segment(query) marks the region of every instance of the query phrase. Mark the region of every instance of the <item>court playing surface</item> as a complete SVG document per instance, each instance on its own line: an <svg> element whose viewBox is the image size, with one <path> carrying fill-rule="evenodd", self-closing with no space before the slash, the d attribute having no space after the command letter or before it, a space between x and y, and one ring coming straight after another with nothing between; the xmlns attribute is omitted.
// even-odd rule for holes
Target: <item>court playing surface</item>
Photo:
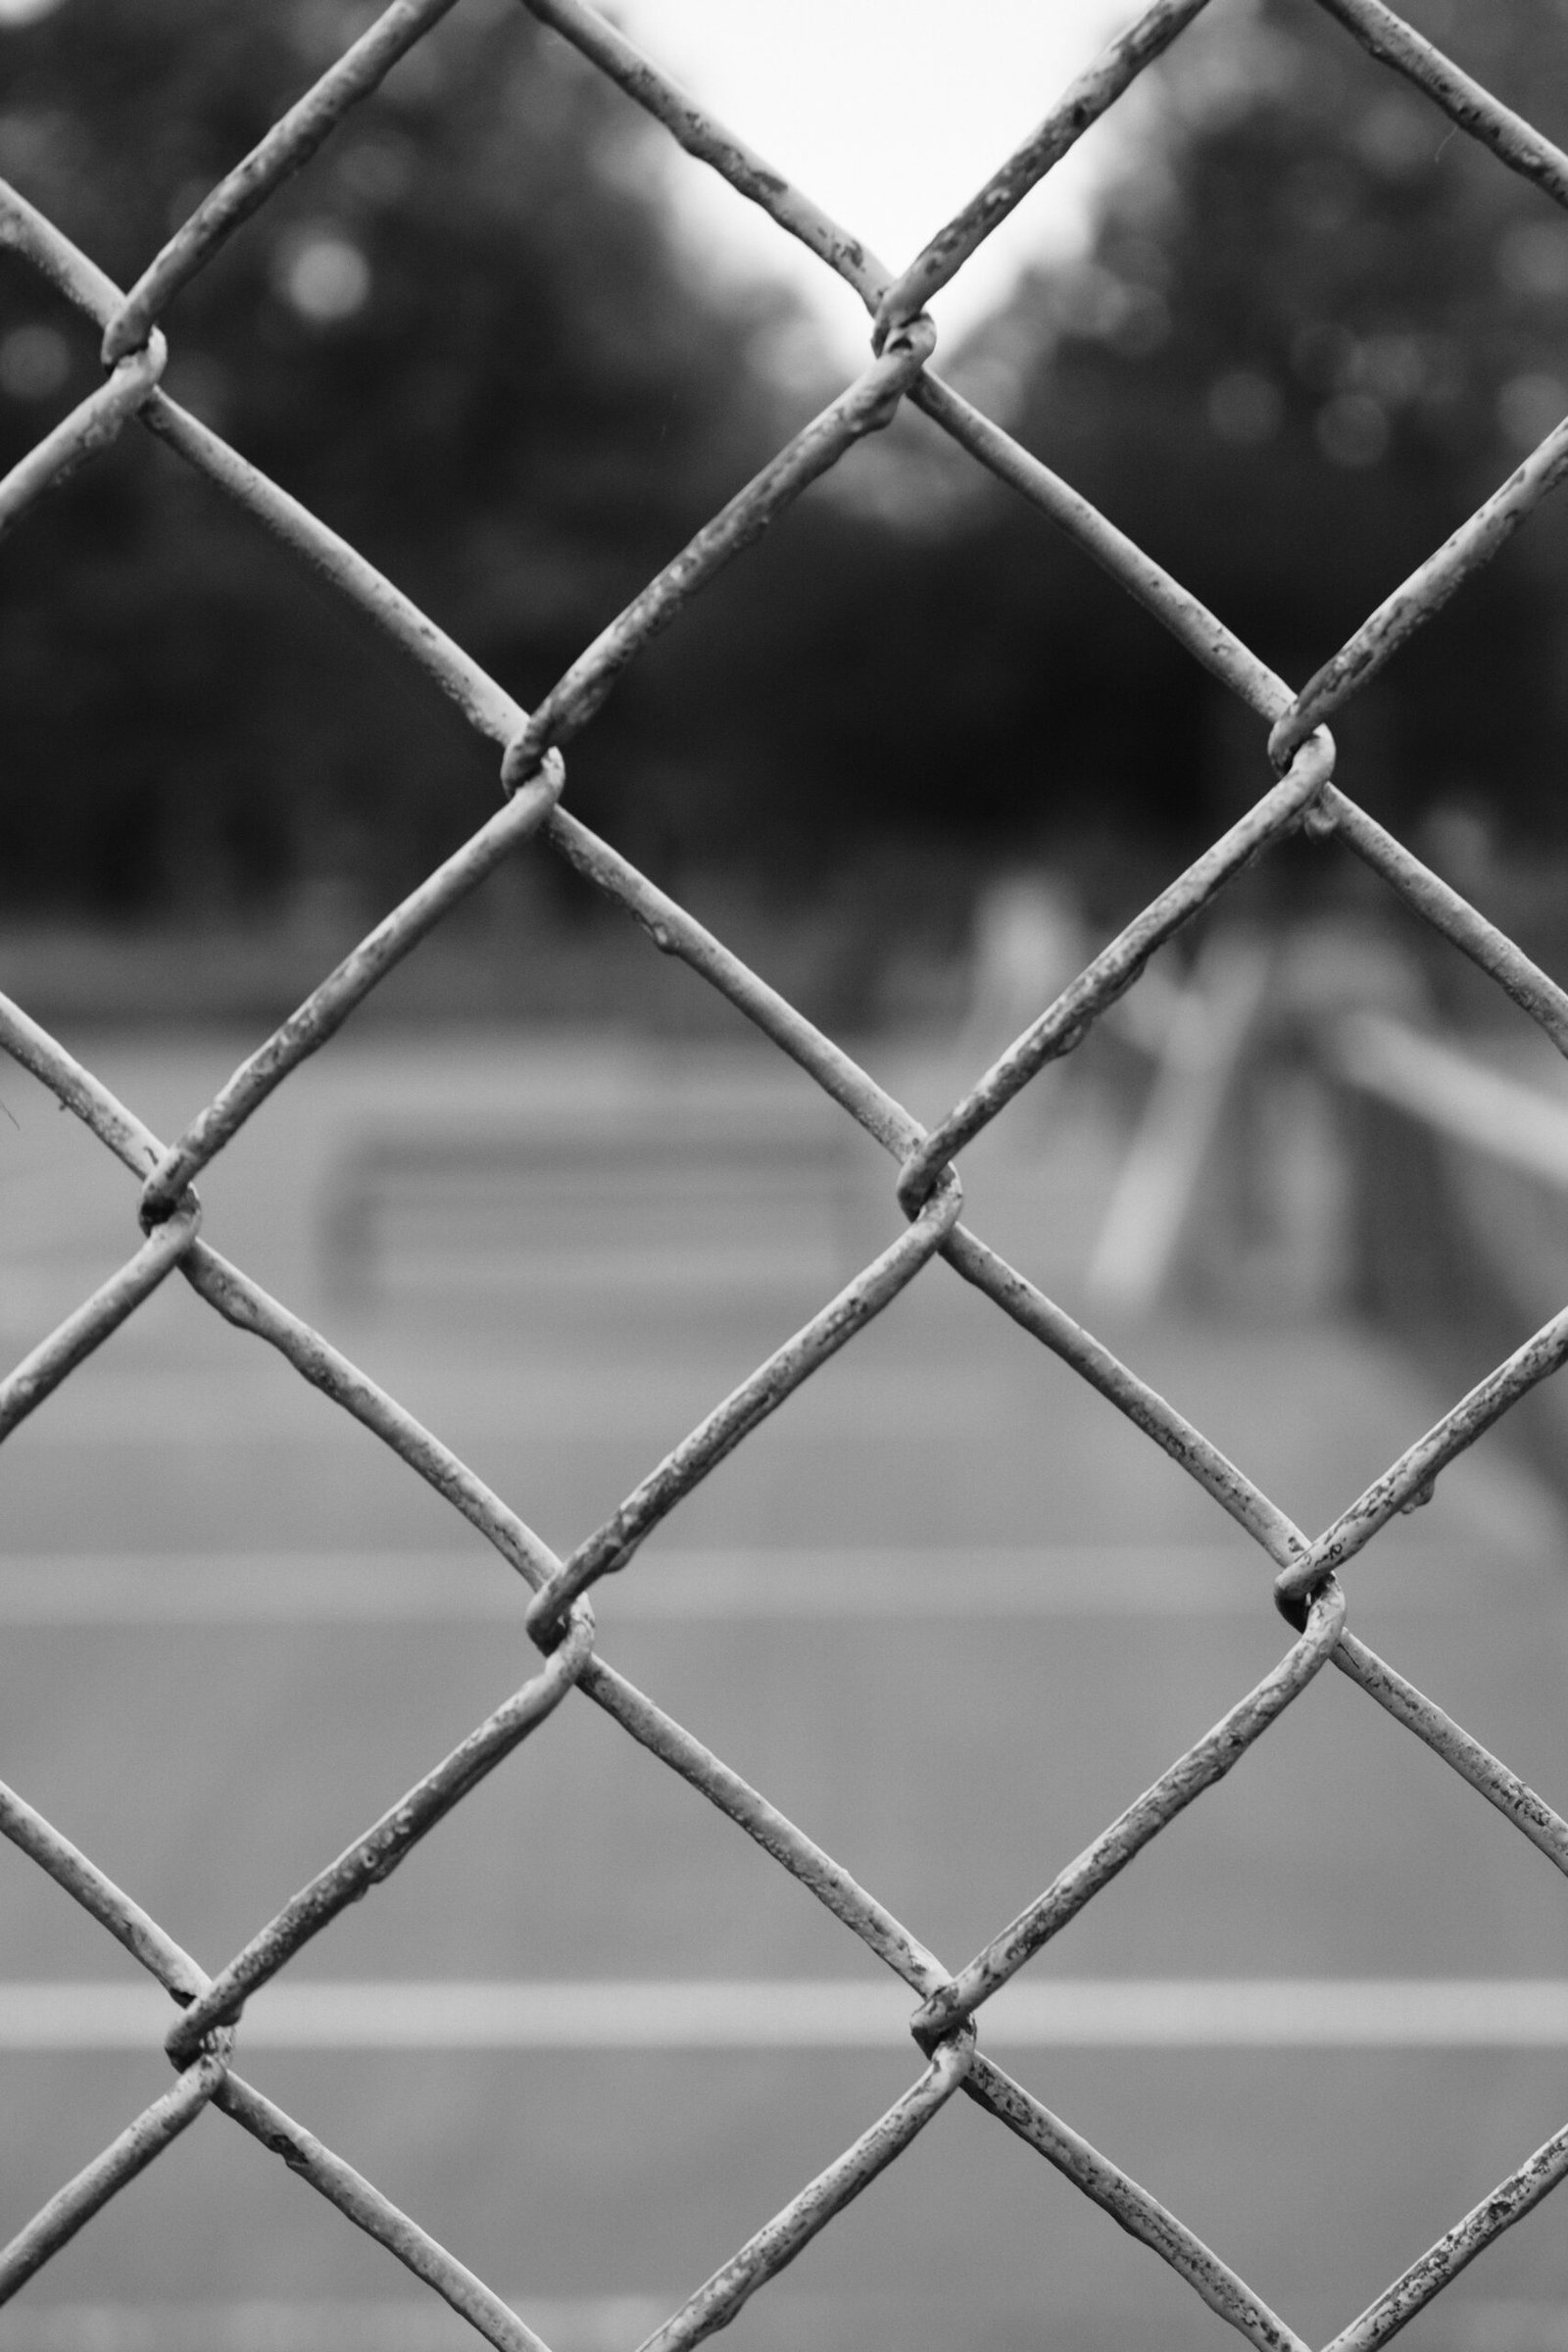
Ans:
<svg viewBox="0 0 1568 2352"><path fill-rule="evenodd" d="M947 1962L963 1961L1284 1652L1263 1557L1153 1446L940 1265L733 1455L596 1597L603 1652L823 1844ZM570 2352L628 2349L914 2079L908 1997L807 1892L585 1701L571 1699L381 1886L306 1949L240 2030L244 2070ZM1332 1671L997 1999L982 2043L1180 2216L1312 2341L1328 2336L1568 2117L1568 1943L1561 1880L1436 1759ZM212 1967L532 1670L519 1588L504 1563L381 1446L173 1281L5 1446L0 1773ZM563 1551L599 1522L667 1447L898 1228L888 1162L775 1056L635 1047L345 1040L294 1077L203 1181L207 1236L370 1370ZM734 2326L736 2345L1198 2346L1226 2334L1192 2292L1050 2169L960 2099ZM389 2258L216 2114L205 2117L0 2316L0 2352L448 2346L473 2339ZM1494 1437L1350 1568L1355 1628L1555 1803L1568 1796L1568 1585L1557 1510ZM162 1995L32 1864L0 1848L0 2188L9 2234L164 2086ZM1104 1334L1304 1526L1322 1526L1450 1401L1412 1365L1348 1325L1165 1318ZM4 1076L0 1328L15 1359L131 1248L135 1191L109 1156L21 1073ZM1073 1088L1017 1109L965 1162L970 1221L1071 1308L1116 1160L1112 1122ZM1465 2352L1541 2352L1568 2341L1568 2256L1554 2206L1493 2248L1417 2328ZM242 1040L69 1042L161 1133L172 1133L227 1073ZM940 1106L942 1071L895 1054L878 1065L921 1112Z"/></svg>

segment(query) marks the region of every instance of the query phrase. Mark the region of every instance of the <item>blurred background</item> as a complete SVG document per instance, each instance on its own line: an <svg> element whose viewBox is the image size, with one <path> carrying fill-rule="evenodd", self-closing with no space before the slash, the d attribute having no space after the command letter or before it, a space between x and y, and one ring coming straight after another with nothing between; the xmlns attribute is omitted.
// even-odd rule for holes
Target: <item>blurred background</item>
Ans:
<svg viewBox="0 0 1568 2352"><path fill-rule="evenodd" d="M1263 730L1079 552L910 414L859 446L641 657L568 755L568 804L925 1116L936 1118L1111 934L1268 787ZM563 1552L899 1228L886 1160L806 1079L544 848L525 850L425 942L203 1178L208 1236L420 1414ZM643 117L521 9L465 0L177 300L168 389L379 565L525 705L860 363L842 296L730 233ZM938 306L941 368L1298 684L1568 411L1568 221L1301 0L1217 0L1017 219L979 294ZM1270 1665L1283 1643L1255 1550L1179 1470L1054 1359L937 1267L710 1478L603 1595L604 1648L957 1965ZM972 1223L1316 1531L1568 1295L1568 1080L1533 1026L1334 842L1292 838L1250 871L963 1159ZM510 2297L560 2352L628 2349L900 2091L912 2067L866 1954L720 1819L575 1700L246 2018L251 2075ZM997 2055L1201 2233L1313 2342L1331 2334L1568 2114L1568 1969L1560 1886L1543 1858L1331 1673L1031 1969L1037 2003L995 2015ZM376 1444L171 1283L5 1448L0 1772L213 1966L528 1672L516 1592L494 1556ZM357 620L150 436L127 431L0 550L0 983L166 1136L497 800L493 753ZM735 2327L751 2346L1211 2344L1221 2324L1101 2214L960 2101ZM0 9L0 172L122 283L368 19L340 0L12 0ZM1336 725L1345 787L1551 971L1568 969L1568 516L1550 501ZM0 2316L0 2352L411 2352L468 2340L431 2299L252 2145L208 2116ZM1553 1800L1563 1802L1565 1416L1548 1384L1355 1565L1357 1628ZM1 2236L164 2086L158 2018L120 1950L13 1849L0 1850ZM1007 5L964 32L911 8L782 19L758 5L758 85L824 84L857 151L946 155L900 74L963 110L995 82L1012 107L955 206L1127 10L1058 10L1048 81ZM0 1071L0 1339L16 1361L123 1258L135 1230L124 1173L28 1077ZM1413 2331L1452 2352L1568 2352L1568 2256L1549 2213L1486 2256ZM1411 0L1408 17L1549 136L1568 141L1568 8L1559 0ZM0 469L95 383L96 335L13 256L0 252ZM699 0L669 10L670 62L768 146ZM904 263L948 209L903 159L875 234ZM663 57L653 0L624 23Z"/></svg>
<svg viewBox="0 0 1568 2352"><path fill-rule="evenodd" d="M827 271L820 315L789 281L714 267L669 197L667 140L556 37L483 0L458 11L182 297L170 388L380 565L526 703L851 368ZM1568 232L1552 208L1307 8L1219 6L1085 143L1096 176L1065 234L942 354L952 377L1185 581L1287 677L1303 678L1562 413ZM951 1012L986 878L1017 860L1049 862L1103 930L1253 798L1266 771L1254 722L1079 554L911 414L862 446L639 663L572 754L572 805L664 886L788 959L791 992L840 1025ZM74 969L124 968L99 1002L176 994L189 1010L273 1010L492 807L493 762L459 720L165 449L137 434L74 481L5 562L3 892L11 930L74 928ZM0 165L109 270L126 277L360 21L339 5L98 5L68 4L4 32ZM1343 755L1360 797L1418 845L1438 828L1456 883L1487 882L1491 911L1547 950L1563 857L1557 778L1568 540L1553 506L1347 714ZM464 958L464 1008L572 1011L615 954L584 929L619 930L551 859L529 859L471 911L507 943ZM6 464L95 378L94 335L26 271L8 262L0 403ZM1549 127L1561 96L1561 21L1547 0L1503 0L1464 27L1467 67ZM1354 892L1344 859L1281 857L1254 887L1292 906ZM409 1006L438 1000L461 921L399 983ZM1440 39L1449 21L1435 5L1412 12Z"/></svg>

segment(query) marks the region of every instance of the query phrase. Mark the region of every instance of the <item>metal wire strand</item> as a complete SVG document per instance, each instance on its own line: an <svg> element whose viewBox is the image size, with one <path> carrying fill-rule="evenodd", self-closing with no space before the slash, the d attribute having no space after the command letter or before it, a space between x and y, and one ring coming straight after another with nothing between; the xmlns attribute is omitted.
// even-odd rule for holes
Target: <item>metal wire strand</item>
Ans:
<svg viewBox="0 0 1568 2352"><path fill-rule="evenodd" d="M872 312L889 281L889 272L866 246L790 183L786 176L684 90L608 20L581 0L523 0L533 15L563 36L669 132L689 154L709 166L847 281Z"/></svg>
<svg viewBox="0 0 1568 2352"><path fill-rule="evenodd" d="M1269 744L1271 755L1282 768L1303 741L1384 667L1393 655L1447 603L1467 578L1488 564L1568 471L1568 419L1554 427L1510 475L1399 587L1384 600L1337 653L1309 680L1291 710L1274 725Z"/></svg>
<svg viewBox="0 0 1568 2352"><path fill-rule="evenodd" d="M189 1252L197 1231L200 1211L194 1200L187 1201L142 1244L135 1254L0 1382L0 1441L26 1417L156 1290Z"/></svg>
<svg viewBox="0 0 1568 2352"><path fill-rule="evenodd" d="M1374 613L1276 720L1269 747L1282 770L1301 744L1481 565L1488 562L1568 468L1567 423L1557 428L1416 573ZM1158 0L1067 93L1060 106L963 213L932 241L898 288L882 293L877 312L884 326L906 316L902 304L942 284L1081 131L1182 28L1202 0ZM704 155L742 194L771 210L788 185L778 175L752 171L737 143L630 45L604 38L583 0L550 0L538 8L666 126L684 125L689 146L701 120ZM1422 82L1463 127L1483 136L1508 163L1556 191L1565 159L1413 34L1390 59ZM928 375L907 387L910 397L961 438L983 444L984 463L1056 511L1057 520L1082 520L1085 502L1053 498L1046 478L1007 436ZM1209 615L1117 532L1095 527L1096 554L1166 620L1204 641L1209 667L1230 655ZM1335 9L1376 53L1389 12L1366 0L1336 0ZM1228 676L1251 702L1269 673L1248 656L1242 677Z"/></svg>
<svg viewBox="0 0 1568 2352"><path fill-rule="evenodd" d="M151 1175L143 1194L142 1219L150 1225L167 1216L194 1177L240 1129L253 1112L295 1067L318 1050L342 1025L354 1009L454 905L471 893L512 851L537 830L560 797L564 774L558 761L499 810L367 936L258 1052L244 1062Z"/></svg>
<svg viewBox="0 0 1568 2352"><path fill-rule="evenodd" d="M291 1900L222 1970L178 2018L165 2040L171 2059L182 2066L214 2028L234 2021L246 1999L346 1907L392 1875L416 1844L554 1712L581 1672L593 1645L593 1614L583 1605L576 1610L565 1638L534 1678L493 1713Z"/></svg>
<svg viewBox="0 0 1568 2352"><path fill-rule="evenodd" d="M257 520L317 577L342 596L378 631L387 635L464 713L476 730L504 748L525 722L526 714L506 691L359 552L222 439L158 389L135 412L138 420ZM117 315L124 297L103 270L15 189L0 179L0 243L18 252L90 318L103 326ZM157 335L149 348L161 349Z"/></svg>
<svg viewBox="0 0 1568 2352"><path fill-rule="evenodd" d="M237 1327L269 1340L309 1382L376 1434L470 1522L533 1588L543 1586L563 1565L553 1551L445 1446L325 1340L203 1243L196 1244L185 1271L193 1287ZM753 1836L910 1983L924 1991L947 1972L837 1864L657 1705L598 1657L585 1664L577 1686ZM154 1134L40 1027L0 997L0 1040L135 1173L157 1163L165 1150ZM125 1898L54 1833L30 1845L0 1807L0 1832L14 1836L113 1929ZM85 1894L70 1874L74 1866L91 1875L95 1891ZM57 1845L73 1862L55 1860Z"/></svg>
<svg viewBox="0 0 1568 2352"><path fill-rule="evenodd" d="M1445 56L1432 42L1378 0L1319 0L1319 6L1345 25L1370 54L1414 83L1462 130L1486 147L1510 169L1538 186L1559 204L1568 207L1568 156Z"/></svg>
<svg viewBox="0 0 1568 2352"><path fill-rule="evenodd" d="M189 2002L204 1989L210 1980L196 1962L172 1936L67 1838L9 1788L0 1783L0 1833L24 1852L92 1916L178 2001Z"/></svg>
<svg viewBox="0 0 1568 2352"><path fill-rule="evenodd" d="M85 398L49 434L23 457L0 481L0 536L4 536L26 510L49 491L62 485L80 465L117 440L126 420L141 408L156 388L167 360L167 347L160 336L155 343L118 363L107 382Z"/></svg>
<svg viewBox="0 0 1568 2352"><path fill-rule="evenodd" d="M1282 1570L1275 1589L1282 1604L1300 1600L1325 1576L1348 1562L1390 1519L1412 1502L1428 1497L1439 1473L1534 1387L1554 1372L1568 1356L1568 1308L1563 1309L1493 1371L1362 1493L1304 1554Z"/></svg>
<svg viewBox="0 0 1568 2352"><path fill-rule="evenodd" d="M1550 2138L1432 2247L1325 2348L1325 2352L1368 2352L1388 2341L1484 2250L1530 2212L1568 2176L1568 2130L1567 2126Z"/></svg>
<svg viewBox="0 0 1568 2352"><path fill-rule="evenodd" d="M785 2268L808 2243L904 2151L961 2085L973 2056L973 2034L963 2030L936 2051L921 2077L876 2122L726 2262L672 2317L645 2340L640 2352L684 2352L730 2323L755 2290Z"/></svg>
<svg viewBox="0 0 1568 2352"><path fill-rule="evenodd" d="M1320 805L1339 837L1375 872L1389 884L1424 921L1451 943L1505 992L1563 1054L1568 1055L1568 994L1510 939L1333 784L1326 788Z"/></svg>
<svg viewBox="0 0 1568 2352"><path fill-rule="evenodd" d="M656 576L598 636L544 698L507 752L502 778L511 790L527 780L551 748L563 747L601 707L620 672L653 637L671 624L685 603L864 436L885 427L935 343L934 327L925 319L912 321L854 382L804 428Z"/></svg>
<svg viewBox="0 0 1568 2352"><path fill-rule="evenodd" d="M38 2215L0 2261L36 2252L35 2269L66 2237L49 2234L65 2220L67 2236L157 2154L196 2112L190 2085L212 2083L209 2099L428 2283L503 2352L548 2352L548 2348L486 2285L333 2151L229 2070L224 2049L208 2049L175 2085ZM30 1855L111 1932L182 2003L209 1990L212 1981L179 1945L58 1831L12 1792L0 1786L0 1831ZM24 2281L17 2276L8 2292Z"/></svg>
<svg viewBox="0 0 1568 2352"><path fill-rule="evenodd" d="M1435 1703L1351 1634L1343 1633L1332 1662L1405 1728L1411 1731L1568 1876L1568 1821Z"/></svg>
<svg viewBox="0 0 1568 2352"><path fill-rule="evenodd" d="M505 2301L358 2172L270 2100L230 2071L225 2077L213 2102L362 2230L381 2244L501 2352L550 2352L547 2344Z"/></svg>
<svg viewBox="0 0 1568 2352"><path fill-rule="evenodd" d="M1339 1640L1345 1617L1345 1596L1331 1581L1315 1599L1306 1631L1279 1664L1052 1882L1051 1886L915 2014L911 2029L922 2043L948 2033L1003 1985L1185 1808L1231 1771L1247 1751L1285 1711L1324 1667Z"/></svg>
<svg viewBox="0 0 1568 2352"><path fill-rule="evenodd" d="M51 2198L0 2252L0 2305L7 2301L107 2203L194 2121L216 2094L224 2076L222 2059L204 2053L107 2148Z"/></svg>
<svg viewBox="0 0 1568 2352"><path fill-rule="evenodd" d="M1288 775L1160 895L1149 905L1024 1033L912 1154L901 1180L900 1196L906 1208L921 1201L936 1170L977 1136L1045 1063L1078 1044L1091 1023L1133 985L1153 952L1214 898L1229 880L1293 824L1333 773L1333 742L1325 736L1304 749Z"/></svg>
<svg viewBox="0 0 1568 2352"><path fill-rule="evenodd" d="M1072 81L1037 128L973 197L926 245L881 300L875 317L879 333L888 333L918 314L1022 200L1201 11L1207 0L1152 0L1152 4Z"/></svg>
<svg viewBox="0 0 1568 2352"><path fill-rule="evenodd" d="M745 1438L892 1301L934 1255L955 1226L962 1195L956 1178L951 1178L902 1235L727 1397L638 1486L600 1530L579 1547L530 1606L527 1624L537 1640L554 1636L564 1609L602 1576L624 1565L635 1545Z"/></svg>
<svg viewBox="0 0 1568 2352"><path fill-rule="evenodd" d="M963 2085L966 2094L1054 2167L1136 2239L1164 2261L1220 2317L1262 2352L1309 2352L1302 2339L1204 2242L1137 2181L982 2054L977 2054Z"/></svg>
<svg viewBox="0 0 1568 2352"><path fill-rule="evenodd" d="M103 358L110 366L147 341L154 318L238 226L316 152L353 105L372 91L395 63L455 4L455 0L393 0L391 4L205 199L164 247L106 324Z"/></svg>
<svg viewBox="0 0 1568 2352"><path fill-rule="evenodd" d="M1233 1765L1330 1660L1567 1874L1568 1820L1345 1627L1336 1572L1568 1353L1568 1308L1513 1352L1313 1541L1171 1403L962 1224L956 1156L1139 975L1150 954L1295 825L1337 839L1568 1052L1568 993L1347 795L1322 721L1345 705L1505 541L1568 469L1565 423L1370 615L1298 695L1108 517L933 373L927 303L1054 164L1198 15L1203 0L1153 0L896 281L869 250L701 106L582 0L525 0L609 79L851 285L873 318L872 364L729 502L571 663L531 715L365 558L159 389L166 354L155 320L175 294L446 12L452 0L394 0L178 228L125 295L21 194L0 184L0 238L102 328L109 379L28 451L0 485L0 531L136 418L340 594L499 748L508 803L344 959L168 1147L29 1015L0 997L0 1042L137 1177L147 1237L134 1255L0 1384L0 1437L31 1411L174 1269L231 1328L259 1337L438 1492L525 1582L518 1614L547 1655L540 1672L272 1919L215 1979L25 1800L0 1786L0 1829L166 1986L180 2009L167 2045L184 2071L175 2084L37 2215L0 2258L0 2295L13 2291L210 2102L409 2266L501 2352L546 2352L538 2337L448 2251L227 2066L230 2026L247 1996L402 1857L573 1690L581 1691L808 1889L918 1996L913 2028L931 2053L921 2080L717 2272L649 2342L670 2352L719 2328L921 2131L958 2087L1148 2246L1260 2352L1305 2352L1290 2327L1157 2199L973 2048L973 2012L1181 1811ZM1258 803L1141 913L929 1130L745 962L562 806L561 747L590 720L623 669L710 578L905 401L1090 555L1260 720ZM536 833L796 1061L894 1159L907 1229L695 1428L564 1560L443 1443L314 1329L200 1239L192 1180L460 899ZM586 1595L776 1407L939 1256L1156 1444L1254 1539L1276 1571L1276 1599L1301 1633L1285 1659L956 1976L832 1856L596 1652ZM1365 49L1413 82L1505 164L1568 206L1568 159L1377 0L1320 0ZM1372 2352L1568 2172L1566 2132L1549 2141L1338 2337L1331 2352ZM1262 729L1284 779L1264 788Z"/></svg>
<svg viewBox="0 0 1568 2352"><path fill-rule="evenodd" d="M141 1136L146 1136L146 1129L139 1129L139 1122L132 1122L107 1095L95 1082L84 1084L84 1072L80 1072L80 1064L54 1073L69 1091L74 1101L79 1101L93 1125L106 1132L106 1141L113 1141L132 1164L137 1164L146 1151L146 1143L141 1143ZM834 1884L837 1865L827 1865L827 1870L815 1872L815 1891L825 1894L825 1898L836 1898L835 1905L840 1914L858 1927L862 1927L862 1920L852 1894L847 1899L847 1887L842 1884ZM29 1034L24 1031L22 1040L30 1053L30 1057L47 1070L50 1061L46 1052L40 1052L40 1045L48 1045L34 1026ZM1194 2283L1199 2283L1199 2291L1202 2291L1201 2280L1207 2275L1203 2270L1203 2263L1187 2248L1192 2263L1197 2263L1197 2278ZM1255 2313L1244 2303L1244 2330L1250 2330L1255 2327ZM790 1860L805 1860L799 1853L790 1853L791 1841L786 1840L772 1851L780 1851L780 1858L785 1858L785 1852L790 1854ZM1107 2166L1107 2177L1113 2183L1125 2177L1117 2175L1114 2166ZM1125 2202L1130 2192L1120 2187L1115 2191ZM799 1872L811 1885L811 1869ZM733 1818L743 1819L743 1809L733 1809ZM1138 2197L1132 2197L1133 2209L1138 2209ZM694 1773L694 1783L701 1787L701 1779ZM1153 2241L1159 2241L1159 2230L1155 2230ZM1300 1544L1300 1535L1292 1540ZM1199 2253L1206 2253L1206 2248L1199 2248ZM1291 1541L1292 1530L1286 1537L1286 1541ZM129 1129L129 1148L127 1148L127 1129ZM711 1787L705 1791L715 1794ZM1289 1522L1284 1522L1284 1526L1289 1532ZM745 1823L750 1829L754 1823ZM803 1847L808 1841L800 1841ZM1196 2238L1191 2244L1199 2244ZM1376 1690L1372 1695L1381 1695Z"/></svg>

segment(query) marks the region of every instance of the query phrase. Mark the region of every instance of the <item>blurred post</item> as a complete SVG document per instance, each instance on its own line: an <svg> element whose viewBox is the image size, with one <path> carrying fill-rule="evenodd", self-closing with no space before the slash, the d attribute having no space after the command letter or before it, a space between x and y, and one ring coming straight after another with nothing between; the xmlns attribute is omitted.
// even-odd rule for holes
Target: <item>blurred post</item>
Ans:
<svg viewBox="0 0 1568 2352"><path fill-rule="evenodd" d="M1151 1090L1120 1171L1089 1267L1091 1297L1127 1311L1148 1311L1161 1296L1193 1211L1199 1187L1258 1019L1271 970L1271 952L1255 939L1220 933L1203 943L1188 985L1172 993Z"/></svg>

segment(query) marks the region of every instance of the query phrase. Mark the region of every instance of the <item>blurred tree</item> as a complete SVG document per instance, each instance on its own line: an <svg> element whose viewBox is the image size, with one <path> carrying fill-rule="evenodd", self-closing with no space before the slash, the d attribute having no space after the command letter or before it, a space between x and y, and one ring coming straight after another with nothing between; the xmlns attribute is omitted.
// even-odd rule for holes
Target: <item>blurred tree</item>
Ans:
<svg viewBox="0 0 1568 2352"><path fill-rule="evenodd" d="M1306 0L1217 0L1120 109L1122 148L1083 258L1036 273L944 367L1297 682L1302 680L1568 408L1568 221ZM814 392L783 296L721 297L668 241L640 116L509 0L467 0L172 306L171 388L366 551L527 702L804 414ZM864 940L933 904L958 922L972 876L1004 846L1099 860L1105 901L1130 899L1266 783L1261 728L1081 554L909 414L859 448L632 669L570 757L572 805L678 889L700 865L812 894L812 917ZM8 757L0 791L0 892L135 905L163 896L222 907L333 864L399 888L491 805L495 764L430 693L330 612L254 526L133 432L0 550L10 612L0 648ZM0 39L0 170L123 277L364 21L332 0L71 0ZM1407 649L1339 725L1348 785L1399 826L1436 805L1500 807L1537 836L1559 829L1555 748L1567 705L1568 522L1559 498ZM1408 0L1412 18L1507 101L1568 144L1568 0ZM0 462L7 462L95 377L94 336L11 263L0 277Z"/></svg>
<svg viewBox="0 0 1568 2352"><path fill-rule="evenodd" d="M998 313L938 366L1203 599L1290 680L1300 684L1568 409L1568 220L1306 0L1218 0L1123 104L1120 153L1083 257L1031 274ZM1263 728L1075 548L909 416L848 460L826 502L794 516L736 580L723 615L661 657L745 683L729 700L693 692L717 722L743 705L761 733L774 786L747 821L786 828L820 858L861 838L869 871L887 864L890 834L962 873L1006 849L1073 855L1100 902L1129 904L1268 783ZM1336 723L1349 788L1400 826L1438 806L1484 805L1537 837L1563 830L1558 746L1568 707L1568 511L1560 492ZM1410 1L1411 19L1547 134L1568 144L1568 8L1561 0Z"/></svg>
<svg viewBox="0 0 1568 2352"><path fill-rule="evenodd" d="M784 433L750 348L779 318L783 297L719 295L674 248L646 160L644 120L571 51L509 0L466 0L171 306L169 389L377 563L524 700L531 699ZM131 908L168 899L220 910L265 898L309 871L350 867L383 898L478 821L494 794L494 759L354 622L339 622L264 534L166 452L132 429L20 528L0 559L8 614L0 651L7 755L0 790L0 894ZM202 195L374 14L343 0L68 0L29 24L0 29L0 171L119 279L127 283ZM96 380L95 332L13 257L0 257L0 468ZM573 764L574 804L601 820L632 796L627 755L647 699L634 672Z"/></svg>
<svg viewBox="0 0 1568 2352"><path fill-rule="evenodd" d="M1253 0L1201 18L1137 93L1136 131L1082 263L1033 277L968 346L957 379L1298 684L1568 411L1568 220L1305 0ZM1153 649L1147 620L1093 593L1064 613L1026 517L994 512L973 525L993 546L985 634L1014 685L1007 768L1020 736L1052 743L1056 784L1030 800L1044 818L1069 769L1084 799L1211 831L1265 780L1260 730L1190 665ZM1436 801L1481 798L1535 829L1561 829L1557 746L1567 707L1568 517L1557 501L1410 646L1338 725L1351 787L1399 823ZM1408 18L1549 136L1568 141L1568 9L1558 0L1410 0Z"/></svg>

